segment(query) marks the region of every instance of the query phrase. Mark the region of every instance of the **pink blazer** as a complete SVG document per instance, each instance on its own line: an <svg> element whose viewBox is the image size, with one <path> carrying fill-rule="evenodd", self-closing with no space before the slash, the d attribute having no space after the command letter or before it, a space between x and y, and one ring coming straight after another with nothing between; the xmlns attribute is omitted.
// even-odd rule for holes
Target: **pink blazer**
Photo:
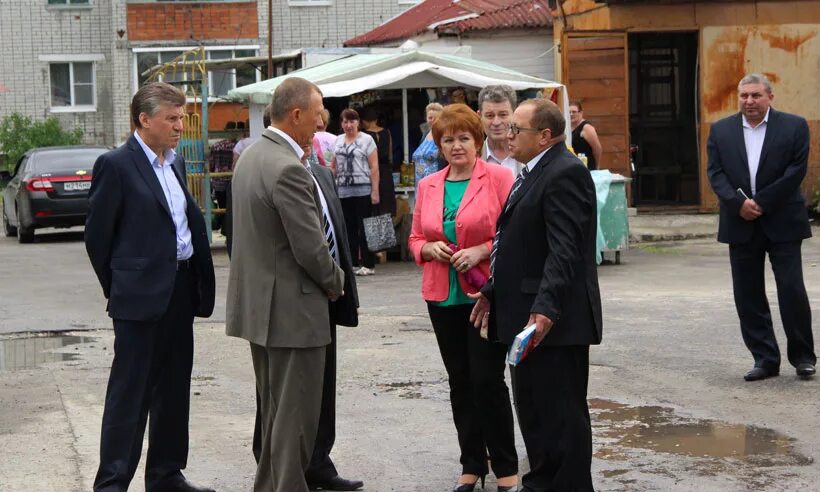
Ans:
<svg viewBox="0 0 820 492"><path fill-rule="evenodd" d="M456 230L457 244L461 249L483 244L490 251L496 230L495 226L514 181L513 174L507 168L478 159L456 216ZM443 230L443 207L445 180L449 173L450 166L421 180L418 188L409 245L417 263L423 267L422 286L422 296L427 301L445 301L449 293L449 265L439 261L426 261L422 259L421 248L428 242L443 241L448 242ZM476 289L471 287L465 280L463 275L458 275L460 286L466 293L475 293ZM489 261L485 260L477 266L489 278Z"/></svg>

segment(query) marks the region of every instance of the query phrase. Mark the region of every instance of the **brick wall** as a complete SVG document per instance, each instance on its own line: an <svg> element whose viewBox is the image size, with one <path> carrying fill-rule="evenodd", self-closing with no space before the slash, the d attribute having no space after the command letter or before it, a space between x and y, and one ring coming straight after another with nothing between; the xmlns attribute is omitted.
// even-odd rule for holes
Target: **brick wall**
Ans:
<svg viewBox="0 0 820 492"><path fill-rule="evenodd" d="M210 3L187 3L127 4L127 26L129 41L170 40L201 40L251 38L258 38L258 24L247 20L257 18L257 1L245 2Z"/></svg>

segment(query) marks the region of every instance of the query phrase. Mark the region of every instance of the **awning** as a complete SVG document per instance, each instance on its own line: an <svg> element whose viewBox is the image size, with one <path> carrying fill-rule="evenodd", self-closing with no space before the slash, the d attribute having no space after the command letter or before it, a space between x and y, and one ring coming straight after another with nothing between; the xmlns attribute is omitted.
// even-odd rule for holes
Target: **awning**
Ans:
<svg viewBox="0 0 820 492"><path fill-rule="evenodd" d="M563 84L534 77L490 63L457 56L415 50L402 53L380 54L357 54L312 67L301 69L282 76L237 88L228 93L228 99L257 104L271 103L272 93L281 82L290 77L302 77L318 85L325 97L340 97L374 89L418 89L457 86L479 89L492 84L507 84L516 90L554 88L562 88Z"/></svg>

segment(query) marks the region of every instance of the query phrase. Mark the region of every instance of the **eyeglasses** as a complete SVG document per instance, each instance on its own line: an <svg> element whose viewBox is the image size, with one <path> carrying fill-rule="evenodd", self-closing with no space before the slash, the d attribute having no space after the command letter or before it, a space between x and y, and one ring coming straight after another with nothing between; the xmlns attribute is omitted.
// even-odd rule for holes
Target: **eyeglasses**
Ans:
<svg viewBox="0 0 820 492"><path fill-rule="evenodd" d="M510 132L514 135L518 135L521 131L525 131L538 132L542 131L545 129L532 128L520 127L515 124L511 124L507 126L508 133L509 132Z"/></svg>

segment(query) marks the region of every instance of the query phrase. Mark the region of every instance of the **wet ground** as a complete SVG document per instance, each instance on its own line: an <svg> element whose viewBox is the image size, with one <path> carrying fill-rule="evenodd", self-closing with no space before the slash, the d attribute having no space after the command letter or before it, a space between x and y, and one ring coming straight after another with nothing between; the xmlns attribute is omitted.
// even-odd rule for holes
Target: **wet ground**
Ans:
<svg viewBox="0 0 820 492"><path fill-rule="evenodd" d="M53 334L45 333L31 336L16 338L11 338L4 340L0 339L0 371L10 371L35 368L47 363L77 360L79 347L73 347L73 351L67 351L60 350L66 347L92 342L95 338L91 337L61 334Z"/></svg>
<svg viewBox="0 0 820 492"><path fill-rule="evenodd" d="M736 325L725 249L708 241L651 245L625 253L623 265L601 267L600 276L604 302L604 344L592 349L589 394L594 436L593 476L597 491L695 491L820 490L820 421L817 417L820 383L798 380L784 361L780 377L756 383L744 383L741 376L751 365ZM0 327L7 320L36 327L81 324L92 330L34 334L10 333L0 336L0 492L30 490L31 477L39 478L37 491L89 490L97 462L100 419L114 337L101 311L104 304L83 255L82 242L67 240L35 243L53 264L69 266L41 275L25 276L33 269L20 245L0 240L0 276L14 279L1 287ZM335 460L342 476L364 479L367 491L448 491L459 472L457 445L449 407L449 388L423 302L418 298L419 276L413 264L390 264L377 267L377 276L359 279L363 303L360 328L339 328L338 409ZM192 382L190 478L223 491L249 491L254 469L250 450L253 416L253 380L247 343L225 337L223 324L200 320L196 325L196 355ZM811 299L820 302L820 242L810 241L804 249L805 273ZM20 304L26 291L55 293L55 285L64 286L62 297L44 305ZM215 257L220 295L224 296L227 257L219 251ZM527 466L521 436L515 436L523 470ZM142 490L142 463L131 490ZM487 492L495 491L494 480L488 476ZM776 297L769 295L776 313Z"/></svg>

